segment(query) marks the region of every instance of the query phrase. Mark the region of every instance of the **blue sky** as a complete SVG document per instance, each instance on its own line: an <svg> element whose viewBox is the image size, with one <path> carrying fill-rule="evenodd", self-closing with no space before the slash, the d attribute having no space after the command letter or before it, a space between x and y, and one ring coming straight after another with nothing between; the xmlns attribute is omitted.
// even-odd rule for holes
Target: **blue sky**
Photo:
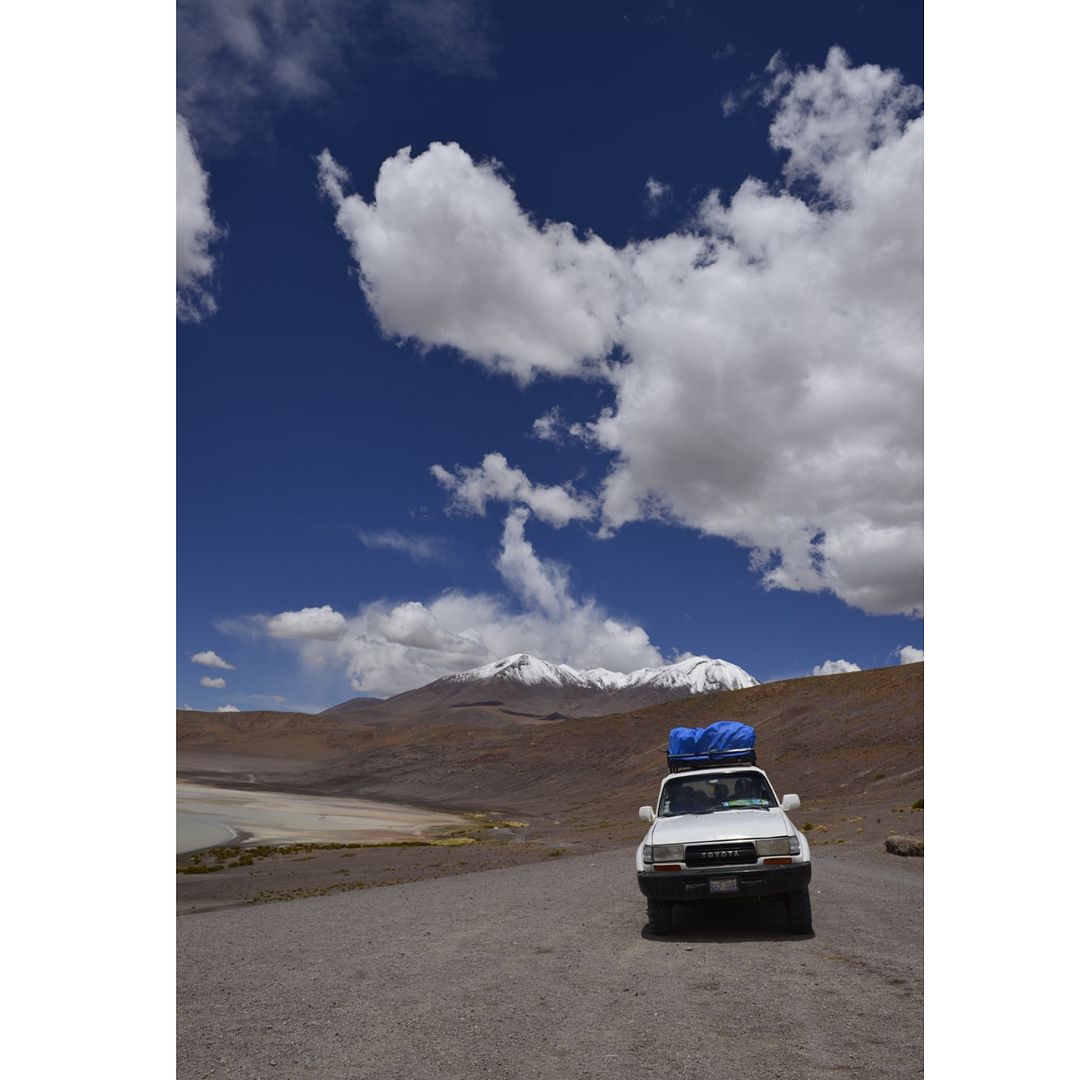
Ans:
<svg viewBox="0 0 1080 1080"><path fill-rule="evenodd" d="M178 231L178 703L201 708L320 708L361 692L383 695L521 649L577 666L640 667L689 652L728 658L763 680L804 674L832 659L872 668L898 662L898 648L921 645L921 184L922 28L918 9L905 4L782 4L759 10L684 4L445 3L232 5L227 23L209 5L181 5L178 150L184 211ZM210 651L230 668L192 661Z"/></svg>

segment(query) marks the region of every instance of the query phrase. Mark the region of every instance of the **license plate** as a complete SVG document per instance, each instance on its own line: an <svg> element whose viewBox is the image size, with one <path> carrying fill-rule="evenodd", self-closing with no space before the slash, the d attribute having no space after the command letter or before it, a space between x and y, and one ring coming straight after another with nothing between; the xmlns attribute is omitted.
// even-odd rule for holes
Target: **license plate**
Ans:
<svg viewBox="0 0 1080 1080"><path fill-rule="evenodd" d="M715 879L709 881L709 890L710 894L727 894L737 892L738 884L736 878L727 878L725 879Z"/></svg>

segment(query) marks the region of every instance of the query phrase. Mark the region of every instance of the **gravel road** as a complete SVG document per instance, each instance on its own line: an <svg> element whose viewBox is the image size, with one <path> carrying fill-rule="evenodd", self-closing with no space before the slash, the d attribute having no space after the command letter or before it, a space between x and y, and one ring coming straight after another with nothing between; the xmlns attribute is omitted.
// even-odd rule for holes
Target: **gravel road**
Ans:
<svg viewBox="0 0 1080 1080"><path fill-rule="evenodd" d="M437 1077L441 1080L652 1077L912 1079L922 1072L922 861L854 847L814 854L813 900L816 935L806 938L790 936L781 904L677 909L675 935L656 939L647 932L644 901L637 889L630 849L311 899L215 911L178 919L178 1078L377 1080Z"/></svg>

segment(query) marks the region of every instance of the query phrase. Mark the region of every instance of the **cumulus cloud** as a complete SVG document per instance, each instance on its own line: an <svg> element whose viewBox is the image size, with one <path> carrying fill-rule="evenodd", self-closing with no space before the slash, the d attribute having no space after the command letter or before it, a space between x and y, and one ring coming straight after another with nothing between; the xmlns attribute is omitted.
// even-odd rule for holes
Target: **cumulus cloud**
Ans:
<svg viewBox="0 0 1080 1080"><path fill-rule="evenodd" d="M335 641L341 637L346 628L345 617L328 605L320 607L310 607L295 611L285 611L271 617L265 622L265 631L268 636L279 639Z"/></svg>
<svg viewBox="0 0 1080 1080"><path fill-rule="evenodd" d="M547 222L537 226L523 211L495 161L475 162L456 144L435 144L414 159L408 146L382 164L371 203L345 190L349 175L325 149L318 159L321 188L337 209L337 228L349 242L361 272L361 286L386 335L412 339L422 346L449 345L526 384L540 372L568 375L603 369L614 343L622 268L618 254L596 236L579 237L572 224Z"/></svg>
<svg viewBox="0 0 1080 1080"><path fill-rule="evenodd" d="M843 659L837 660L827 660L821 664L814 667L811 672L811 675L816 676L832 675L859 671L862 669L856 664Z"/></svg>
<svg viewBox="0 0 1080 1080"><path fill-rule="evenodd" d="M208 176L199 159L185 120L177 114L176 123L177 144L176 213L177 240L176 251L176 289L177 315L181 320L196 322L216 310L216 302L210 289L215 263L210 247L223 232L214 220L210 209Z"/></svg>
<svg viewBox="0 0 1080 1080"><path fill-rule="evenodd" d="M229 704L217 707L216 712L221 713L235 713L240 711L235 705Z"/></svg>
<svg viewBox="0 0 1080 1080"><path fill-rule="evenodd" d="M896 653L901 664L908 664L912 663L923 662L925 657L924 650L915 647L910 644L897 648Z"/></svg>
<svg viewBox="0 0 1080 1080"><path fill-rule="evenodd" d="M445 544L438 538L420 535L405 535L395 528L376 532L360 531L357 538L368 548L398 551L417 561L424 561L443 558Z"/></svg>
<svg viewBox="0 0 1080 1080"><path fill-rule="evenodd" d="M380 601L366 605L349 621L345 634L335 643L308 640L297 644L303 658L312 663L343 667L354 689L384 697L516 652L525 652L581 668L598 667L626 671L665 662L643 628L610 615L595 599L574 597L566 569L539 557L523 533L529 513L522 507L508 513L496 566L513 595L499 596L448 591L432 600L395 603Z"/></svg>
<svg viewBox="0 0 1080 1080"><path fill-rule="evenodd" d="M217 677L203 676L200 680L200 685L206 688L219 689L225 688L226 682L225 677Z"/></svg>
<svg viewBox="0 0 1080 1080"><path fill-rule="evenodd" d="M212 650L207 650L194 654L191 658L192 662L204 666L216 668L224 670L236 670L235 666L225 661Z"/></svg>
<svg viewBox="0 0 1080 1080"><path fill-rule="evenodd" d="M439 465L432 466L431 473L450 494L453 506L464 512L484 515L488 500L524 504L543 521L560 528L574 520L587 520L595 515L594 499L579 495L569 486L545 486L532 483L523 471L512 467L501 453L486 454L479 467L457 467L453 473Z"/></svg>
<svg viewBox="0 0 1080 1080"><path fill-rule="evenodd" d="M853 66L842 50L832 49L823 67L792 71L776 60L769 73L770 143L784 158L784 182L772 186L750 176L729 199L714 191L702 201L691 228L618 249L568 223L536 222L520 207L497 162L474 162L457 144L434 144L414 158L408 147L383 163L371 201L347 192L348 176L326 150L320 157L320 179L359 268L362 289L385 334L450 347L525 384L539 374L605 379L616 399L587 425L596 446L612 455L608 474L596 495L601 534L647 517L676 523L744 545L765 587L831 593L872 613L922 613L922 124L919 89L875 65ZM463 505L481 511L491 479L483 465ZM455 493L473 473L442 469L436 476ZM584 517L588 495L572 497ZM541 422L540 437L558 429Z"/></svg>

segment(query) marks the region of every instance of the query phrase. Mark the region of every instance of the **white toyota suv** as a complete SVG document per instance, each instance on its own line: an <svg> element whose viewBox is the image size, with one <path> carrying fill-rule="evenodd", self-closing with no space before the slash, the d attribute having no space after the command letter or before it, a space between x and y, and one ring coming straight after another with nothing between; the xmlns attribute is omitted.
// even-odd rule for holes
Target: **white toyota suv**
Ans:
<svg viewBox="0 0 1080 1080"><path fill-rule="evenodd" d="M813 932L809 887L811 876L809 841L797 830L785 812L799 809L799 796L788 794L779 801L765 773L754 765L746 764L728 767L708 767L670 773L663 781L656 807L641 806L639 816L651 825L636 853L638 885L646 898L651 932L661 935L672 931L672 910L675 902L773 896L785 902L790 931L802 934Z"/></svg>

